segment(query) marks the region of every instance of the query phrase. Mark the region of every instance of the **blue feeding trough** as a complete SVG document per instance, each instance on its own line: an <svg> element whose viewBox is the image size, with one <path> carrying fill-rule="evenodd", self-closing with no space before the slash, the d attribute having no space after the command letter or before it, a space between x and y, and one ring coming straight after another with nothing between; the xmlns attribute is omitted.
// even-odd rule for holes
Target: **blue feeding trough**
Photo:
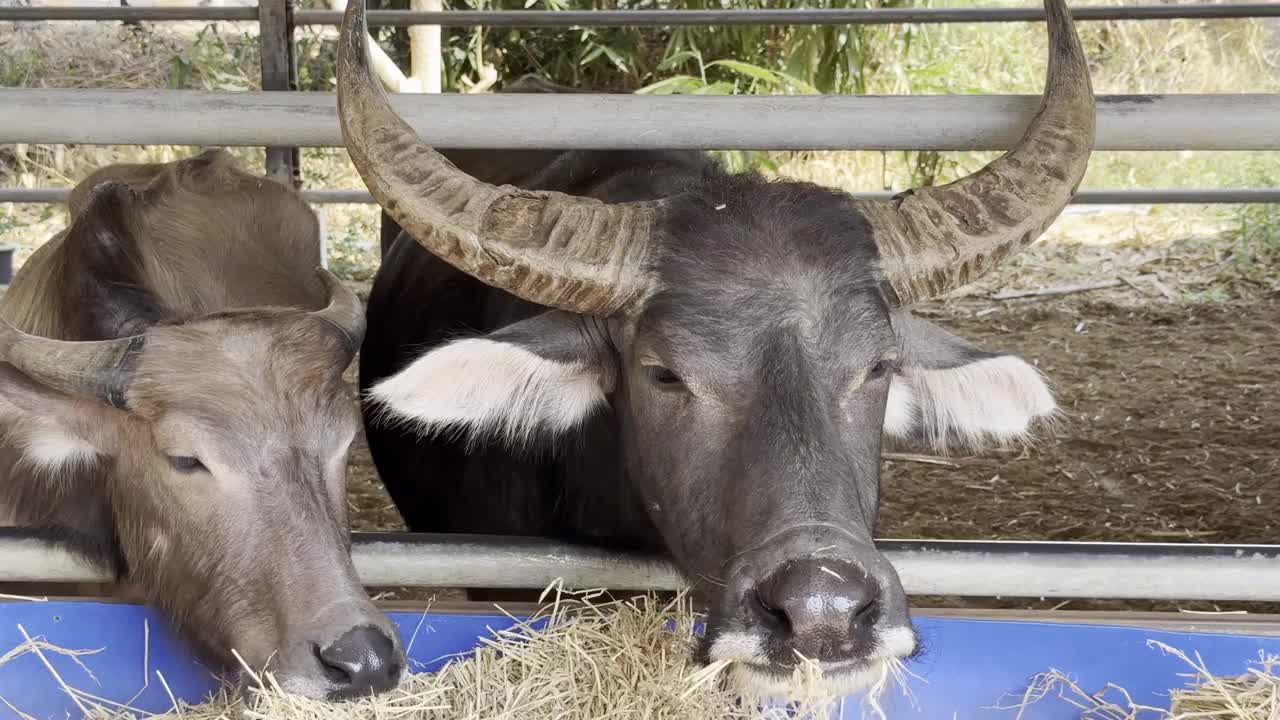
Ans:
<svg viewBox="0 0 1280 720"><path fill-rule="evenodd" d="M888 717L928 720L1012 719L1018 712L996 706L1016 704L1034 676L1053 667L1069 675L1090 693L1113 683L1125 688L1140 705L1167 706L1169 689L1184 685L1187 665L1148 643L1155 640L1199 656L1216 676L1242 674L1259 653L1280 654L1280 638L1233 634L1177 632L1107 625L922 617L916 621L928 651L909 665L912 701L895 689L882 702ZM67 650L99 650L79 657L83 669L70 657L46 651L43 660L30 652L0 665L0 718L19 718L15 708L34 718L78 718L78 710L43 663L46 659L68 685L146 712L161 712L170 708L169 689L178 698L197 703L218 687L218 681L189 655L164 622L147 609L133 605L86 602L15 602L0 604L0 655L25 642L21 631ZM514 623L501 614L408 613L390 613L410 650L411 666L426 671L438 669L452 655L472 649L480 638ZM1024 720L1063 720L1080 717L1080 709L1050 696L1022 711ZM842 720L863 717L857 702L848 703Z"/></svg>

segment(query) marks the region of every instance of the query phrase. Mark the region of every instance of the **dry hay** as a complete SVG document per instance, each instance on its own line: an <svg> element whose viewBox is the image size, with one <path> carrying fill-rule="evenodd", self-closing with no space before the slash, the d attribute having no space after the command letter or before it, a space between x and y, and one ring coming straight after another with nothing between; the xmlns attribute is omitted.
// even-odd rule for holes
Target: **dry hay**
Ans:
<svg viewBox="0 0 1280 720"><path fill-rule="evenodd" d="M54 672L54 678L92 720L126 720L147 717L169 720L362 720L601 720L825 720L860 702L823 694L819 689L820 672L812 662L800 662L795 672L796 697L786 704L744 696L734 688L730 663L720 662L703 667L689 661L696 623L701 619L685 594L666 601L650 594L623 600L607 600L601 592L572 593L553 586L543 597L545 604L527 620L510 616L515 625L480 638L477 650L453 657L439 672L410 674L397 690L374 697L334 704L285 694L270 674L244 669L248 679L243 694L228 686L210 703L196 706L175 700L169 715L148 716L73 688ZM885 719L878 703L882 693L901 678L901 665L889 667L861 700L864 717ZM13 657L30 651L42 658L46 652L70 653L28 636L28 642L11 652Z"/></svg>
<svg viewBox="0 0 1280 720"><path fill-rule="evenodd" d="M1280 656L1261 654L1244 673L1234 677L1218 677L1211 673L1199 653L1189 654L1163 643L1149 639L1148 646L1175 657L1184 662L1190 671L1181 675L1187 679L1185 687L1170 690L1170 707L1166 709L1136 703L1126 688L1110 683L1095 693L1089 693L1067 674L1055 669L1036 676L1018 703L1001 707L1018 712L1013 720L1021 720L1028 706L1053 696L1082 710L1081 720L1280 720L1280 678L1275 671L1280 665Z"/></svg>
<svg viewBox="0 0 1280 720"><path fill-rule="evenodd" d="M246 669L242 691L226 685L211 702L195 706L173 698L170 713L152 716L69 685L47 659L54 654L70 657L92 680L93 674L80 658L99 651L59 648L19 627L26 641L0 657L0 666L27 653L35 655L88 719L101 720L414 720L818 720L845 716L845 703L859 702L863 717L887 719L878 701L894 683L909 696L902 665L890 666L860 701L832 697L819 691L820 672L812 662L801 662L794 675L796 697L786 705L743 695L735 688L731 664L722 661L702 668L689 661L698 615L686 595L664 601L650 594L623 600L604 600L602 591L573 593L554 586L543 597L547 604L525 620L509 615L514 625L481 638L475 651L452 656L439 672L410 674L396 691L360 700L332 703L288 695L269 674ZM1014 702L994 705L1020 720L1032 704L1055 699L1077 707L1083 720L1280 720L1280 656L1262 655L1237 677L1214 677L1201 657L1153 640L1147 645L1180 659L1188 668L1185 687L1170 690L1170 709L1138 704L1122 686L1110 683L1097 692L1088 692L1067 674L1055 669L1037 675ZM19 717L29 717L0 698ZM422 628L420 622L410 641L410 648ZM169 689L162 675L155 673L165 691Z"/></svg>

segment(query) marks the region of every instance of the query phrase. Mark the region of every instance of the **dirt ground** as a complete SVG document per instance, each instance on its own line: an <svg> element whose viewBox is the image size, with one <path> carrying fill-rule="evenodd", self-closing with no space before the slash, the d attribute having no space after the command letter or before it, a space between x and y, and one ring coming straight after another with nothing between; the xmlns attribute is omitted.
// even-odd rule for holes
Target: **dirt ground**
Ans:
<svg viewBox="0 0 1280 720"><path fill-rule="evenodd" d="M884 475L881 537L1266 543L1280 542L1280 528L1271 511L1280 497L1280 297L1252 304L1122 306L1085 301L1007 305L982 318L951 311L944 322L955 331L994 347L1008 348L1038 362L1052 384L1067 417L1055 433L1024 452L960 460L961 468L888 462Z"/></svg>
<svg viewBox="0 0 1280 720"><path fill-rule="evenodd" d="M1012 350L1038 363L1049 379L1065 413L1061 426L1030 448L951 459L955 467L893 460L884 464L880 538L1069 540L1251 543L1280 543L1280 525L1272 510L1280 500L1280 295L1247 302L1204 304L1122 303L1086 295L1034 301L955 303L925 311L928 317L987 347ZM358 530L397 530L403 528L361 444L352 455L350 481L353 525ZM1074 602L1071 608L1173 608L1167 604ZM1010 605L1006 602L929 598L929 606ZM1059 601L1012 602L1019 607L1054 607ZM1212 609L1210 605L1182 603L1178 607Z"/></svg>

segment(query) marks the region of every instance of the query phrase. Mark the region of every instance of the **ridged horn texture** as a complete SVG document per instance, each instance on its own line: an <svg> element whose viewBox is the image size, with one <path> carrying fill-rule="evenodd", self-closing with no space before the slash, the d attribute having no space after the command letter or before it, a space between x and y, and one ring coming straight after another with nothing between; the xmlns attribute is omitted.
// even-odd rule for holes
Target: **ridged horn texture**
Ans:
<svg viewBox="0 0 1280 720"><path fill-rule="evenodd" d="M329 301L324 309L313 312L309 314L328 323L339 331L347 343L349 349L352 354L360 347L366 328L366 322L363 306L357 294L345 286L334 274L319 266L316 271L327 290Z"/></svg>
<svg viewBox="0 0 1280 720"><path fill-rule="evenodd" d="M1041 107L1020 141L1008 152L974 174L946 185L911 190L887 202L862 202L858 203L873 229L881 257L881 268L901 305L936 296L975 281L1039 237L1069 203L1085 172L1095 138L1095 105L1087 64L1064 0L1045 0L1049 53L1047 80Z"/></svg>
<svg viewBox="0 0 1280 720"><path fill-rule="evenodd" d="M102 400L122 409L125 405L125 394L131 369L131 361L142 349L145 336L140 335L111 340L79 342L50 339L27 334L0 320L0 361L6 362L33 379L45 385L69 394Z"/></svg>
<svg viewBox="0 0 1280 720"><path fill-rule="evenodd" d="M613 204L558 193L526 191L509 186L495 186L473 179L431 148L396 114L369 65L364 0L352 0L346 9L339 43L337 79L338 110L345 144L358 172L380 206L425 249L475 278L531 302L583 314L609 316L635 308L651 292L653 279L646 270L653 245L652 228L662 202Z"/></svg>

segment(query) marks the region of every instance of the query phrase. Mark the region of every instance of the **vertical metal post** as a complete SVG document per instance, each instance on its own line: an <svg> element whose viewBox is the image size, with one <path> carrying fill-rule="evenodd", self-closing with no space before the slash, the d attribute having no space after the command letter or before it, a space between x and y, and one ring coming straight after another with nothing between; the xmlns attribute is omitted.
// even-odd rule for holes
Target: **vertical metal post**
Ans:
<svg viewBox="0 0 1280 720"><path fill-rule="evenodd" d="M15 248L11 246L0 244L0 287L10 284L12 280L13 260Z"/></svg>
<svg viewBox="0 0 1280 720"><path fill-rule="evenodd" d="M293 42L293 0L258 0L262 89L268 91L297 91L297 73ZM265 163L267 175L277 180L296 187L301 187L300 168L300 155L297 147L266 147Z"/></svg>

